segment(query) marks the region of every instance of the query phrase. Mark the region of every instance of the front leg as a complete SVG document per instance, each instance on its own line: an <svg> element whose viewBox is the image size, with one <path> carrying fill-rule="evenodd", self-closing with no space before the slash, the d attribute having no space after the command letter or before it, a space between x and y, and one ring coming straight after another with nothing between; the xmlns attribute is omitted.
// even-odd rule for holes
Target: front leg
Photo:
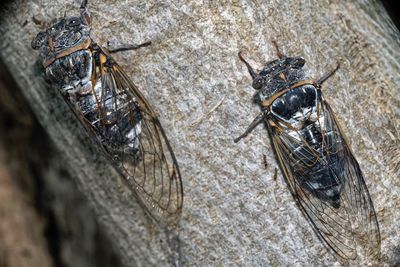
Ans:
<svg viewBox="0 0 400 267"><path fill-rule="evenodd" d="M119 47L111 48L107 48L107 49L110 53L114 53L123 51L136 50L142 47L145 47L151 45L151 41L147 41L147 42L140 44L135 44L123 45Z"/></svg>
<svg viewBox="0 0 400 267"><path fill-rule="evenodd" d="M323 82L324 82L329 78L339 69L340 65L338 62L337 65L335 68L324 75L319 79L317 80L316 85L317 88L320 88Z"/></svg>
<svg viewBox="0 0 400 267"><path fill-rule="evenodd" d="M260 112L248 127L244 133L238 137L239 138L234 139L235 144L236 143L241 140L241 139L245 137L250 133L251 133L254 128L265 119L266 115L264 112Z"/></svg>

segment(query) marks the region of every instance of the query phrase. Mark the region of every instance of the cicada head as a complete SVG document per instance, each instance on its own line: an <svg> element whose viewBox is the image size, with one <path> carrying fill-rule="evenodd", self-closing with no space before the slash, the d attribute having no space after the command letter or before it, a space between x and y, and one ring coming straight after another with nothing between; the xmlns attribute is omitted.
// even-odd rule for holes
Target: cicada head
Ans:
<svg viewBox="0 0 400 267"><path fill-rule="evenodd" d="M254 89L258 91L255 96L255 98L258 102L270 97L275 93L284 89L292 85L305 78L305 74L302 68L305 64L305 60L300 57L289 57L283 56L282 58L274 60L267 62L264 68L257 74L250 65L243 58L240 53L239 55L240 59L245 63L253 79L252 85Z"/></svg>
<svg viewBox="0 0 400 267"><path fill-rule="evenodd" d="M33 49L40 49L45 62L50 62L60 54L66 51L73 50L83 45L81 44L87 43L90 38L91 24L90 16L85 7L81 12L81 16L65 17L56 19L46 30L40 31L32 41L31 45Z"/></svg>

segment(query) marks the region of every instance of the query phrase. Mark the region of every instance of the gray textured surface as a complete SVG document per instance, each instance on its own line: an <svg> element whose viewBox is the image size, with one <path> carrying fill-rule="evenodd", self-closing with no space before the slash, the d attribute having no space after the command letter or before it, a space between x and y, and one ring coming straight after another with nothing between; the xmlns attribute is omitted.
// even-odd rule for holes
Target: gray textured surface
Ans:
<svg viewBox="0 0 400 267"><path fill-rule="evenodd" d="M182 262L191 265L261 265L282 266L293 264L300 266L311 265L331 265L335 260L319 242L297 208L279 172L277 181L273 181L273 170L277 165L273 155L265 129L259 127L246 139L235 145L231 140L241 133L257 113L257 107L251 104L252 90L246 69L237 59L237 52L242 49L250 62L259 67L268 60L276 57L270 39L276 39L286 54L304 56L309 75L319 77L339 59L342 69L325 84L324 91L336 112L365 175L381 226L383 261L384 266L399 263L400 237L399 120L400 54L400 37L382 7L373 1L300 1L272 1L268 4L263 1L188 1L184 4L179 1L126 1L90 1L89 5L94 21L94 38L99 44L136 43L151 40L154 44L148 48L116 55L116 59L156 108L179 161L184 182L185 200L180 227ZM78 13L78 2L56 0L20 1L13 3L2 16L0 54L13 72L40 121L57 145L77 182L92 206L126 266L166 263L168 256L164 231L145 217L115 172L101 160L59 96L43 85L43 80L33 68L37 54L30 47L31 40L40 29L31 21L32 16L42 19L62 16L66 8L68 14ZM200 118L222 99L222 104L195 126L190 125ZM262 153L267 155L269 166L266 170L262 162Z"/></svg>

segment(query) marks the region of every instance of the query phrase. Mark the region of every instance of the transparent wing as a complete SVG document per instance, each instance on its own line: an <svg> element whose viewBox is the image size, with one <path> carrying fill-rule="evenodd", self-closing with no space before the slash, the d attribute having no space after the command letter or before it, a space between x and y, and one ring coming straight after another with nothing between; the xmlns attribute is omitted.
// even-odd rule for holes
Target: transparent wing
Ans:
<svg viewBox="0 0 400 267"><path fill-rule="evenodd" d="M105 50L99 48L95 53L93 69L93 84L97 84L94 89L98 111L98 120L93 124L97 130L98 137L118 170L128 182L144 206L156 220L174 220L181 212L183 200L183 191L181 177L177 161L163 129L155 113L148 102L133 83Z"/></svg>
<svg viewBox="0 0 400 267"><path fill-rule="evenodd" d="M291 134L275 125L272 121L268 121L274 148L290 189L298 204L320 239L339 256L345 259L354 259L356 255L356 243L363 244L368 254L378 256L380 252L380 237L379 228L373 205L371 200L359 166L353 155L346 141L333 112L329 106L324 100L320 99L318 111L319 118L316 124L320 130L322 139L322 147L316 147L302 138L299 132ZM321 184L317 184L309 176L322 177L329 174L330 179L325 179L328 183L323 184L325 188L341 188L338 200L334 202L326 201L332 198L332 190L321 190Z"/></svg>

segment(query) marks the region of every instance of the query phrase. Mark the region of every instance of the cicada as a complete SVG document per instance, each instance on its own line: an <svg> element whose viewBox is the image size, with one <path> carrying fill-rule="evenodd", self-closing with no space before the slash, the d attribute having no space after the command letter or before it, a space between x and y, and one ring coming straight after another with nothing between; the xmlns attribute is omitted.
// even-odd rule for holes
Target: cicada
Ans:
<svg viewBox="0 0 400 267"><path fill-rule="evenodd" d="M82 0L80 10L80 16L58 18L46 29L39 32L32 42L32 49L40 49L46 76L59 90L65 100L84 127L100 146L105 156L128 183L143 205L156 220L167 220L174 219L181 213L183 200L183 190L181 176L176 158L155 111L149 102L113 58L111 54L115 52L147 46L149 42L139 45L134 45L112 49L107 49L94 42L91 37L91 17L87 7L87 0Z"/></svg>
<svg viewBox="0 0 400 267"><path fill-rule="evenodd" d="M303 214L307 218L318 237L327 247L342 259L355 259L357 255L357 247L364 247L366 254L376 257L380 254L380 232L376 214L362 172L340 127L337 119L331 107L322 95L321 86L325 81L335 73L339 66L327 73L318 80L308 79L303 68L305 61L302 57L289 57L282 54L275 43L279 59L268 62L258 74L239 52L239 59L244 62L253 80L252 87L258 91L253 98L261 107L261 111L242 135L235 139L235 143L247 135L259 124L265 122L279 164L289 188Z"/></svg>

